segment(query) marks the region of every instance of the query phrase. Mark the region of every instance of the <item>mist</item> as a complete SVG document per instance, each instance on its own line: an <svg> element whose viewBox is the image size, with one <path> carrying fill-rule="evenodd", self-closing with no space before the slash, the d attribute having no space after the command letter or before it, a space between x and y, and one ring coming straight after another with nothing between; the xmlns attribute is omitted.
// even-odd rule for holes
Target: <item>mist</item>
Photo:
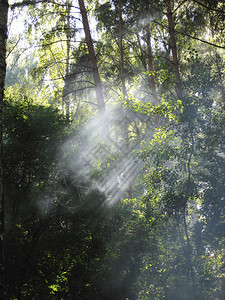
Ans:
<svg viewBox="0 0 225 300"><path fill-rule="evenodd" d="M213 6L191 1L81 1L60 1L37 2L23 1L10 6L20 16L11 29L7 47L7 64L4 98L0 112L2 127L0 162L3 167L2 184L4 197L0 201L0 268L3 272L0 277L0 299L7 299L158 300L224 300L225 290L225 243L224 228L225 170L224 139L225 59L223 43L224 31L224 14L222 1L214 1ZM14 14L11 10L9 23ZM23 27L20 20L27 24ZM13 35L19 35L18 41Z"/></svg>

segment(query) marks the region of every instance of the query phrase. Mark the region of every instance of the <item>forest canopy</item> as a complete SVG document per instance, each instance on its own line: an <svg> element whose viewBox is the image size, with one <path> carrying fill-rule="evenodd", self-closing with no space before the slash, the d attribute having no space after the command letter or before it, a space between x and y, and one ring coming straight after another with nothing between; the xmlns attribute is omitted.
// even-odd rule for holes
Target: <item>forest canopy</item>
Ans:
<svg viewBox="0 0 225 300"><path fill-rule="evenodd" d="M218 0L194 0L190 1L172 0L106 0L102 1L80 0L28 0L14 1L0 0L0 235L0 299L54 299L163 300L223 300L225 296L225 102L225 3Z"/></svg>

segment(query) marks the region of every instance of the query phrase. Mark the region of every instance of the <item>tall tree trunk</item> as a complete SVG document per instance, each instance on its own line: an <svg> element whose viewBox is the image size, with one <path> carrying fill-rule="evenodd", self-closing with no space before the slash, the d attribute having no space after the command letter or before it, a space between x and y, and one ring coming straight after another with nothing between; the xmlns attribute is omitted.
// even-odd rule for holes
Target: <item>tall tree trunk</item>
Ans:
<svg viewBox="0 0 225 300"><path fill-rule="evenodd" d="M121 0L119 0L118 6L119 10L120 30L120 53L121 73L121 78L122 86L123 98L126 102L128 98L125 80L124 58L123 36L124 35L123 30L123 24L122 11ZM124 133L125 147L125 154L128 155L130 151L129 138L128 122L127 113L127 107L123 108ZM132 187L131 176L129 176L128 179L128 186L127 188L128 198L132 199Z"/></svg>
<svg viewBox="0 0 225 300"><path fill-rule="evenodd" d="M147 45L148 61L148 70L150 74L149 77L149 81L152 95L153 99L153 104L159 104L158 100L156 84L156 80L155 73L153 55L152 53L151 38L150 23L148 23L146 29L146 41Z"/></svg>
<svg viewBox="0 0 225 300"><path fill-rule="evenodd" d="M153 100L153 104L156 105L160 104L159 103L159 100L157 94L157 89L155 72L153 55L152 51L151 40L151 36L150 23L148 23L146 29L146 41L147 45L148 61L148 70L150 74L149 77L149 82ZM160 126L160 119L159 115L155 115L155 119L154 117L155 122L155 126L158 127Z"/></svg>
<svg viewBox="0 0 225 300"><path fill-rule="evenodd" d="M65 103L66 109L66 116L68 120L70 116L70 101L68 93L68 78L69 74L70 58L71 39L70 20L71 5L70 1L67 2L67 6L66 17L67 21L66 38L67 36L66 45L66 71L64 80L63 97L63 102Z"/></svg>
<svg viewBox="0 0 225 300"><path fill-rule="evenodd" d="M93 76L96 90L96 94L99 112L104 112L105 110L105 104L103 94L101 81L98 68L97 61L94 48L93 43L91 36L89 24L86 9L83 0L79 0L79 5L82 18L85 35L86 41L88 48L90 60L93 72Z"/></svg>
<svg viewBox="0 0 225 300"><path fill-rule="evenodd" d="M0 0L0 299L6 299L6 294L5 271L4 247L4 210L3 187L3 177L2 156L2 137L3 115L3 106L4 88L6 69L6 52L7 30L8 4L8 0Z"/></svg>
<svg viewBox="0 0 225 300"><path fill-rule="evenodd" d="M216 64L218 73L220 86L222 98L223 99L223 103L225 103L225 88L223 82L223 77L221 67L219 61L220 63L221 59L220 55L216 52L217 53L214 53L213 57Z"/></svg>
<svg viewBox="0 0 225 300"><path fill-rule="evenodd" d="M126 101L127 99L127 93L125 81L125 77L124 60L124 55L123 38L123 34L124 36L123 29L123 22L122 13L121 0L119 0L119 10L120 28L120 54L121 72L121 77L122 87L123 97Z"/></svg>
<svg viewBox="0 0 225 300"><path fill-rule="evenodd" d="M176 81L176 90L177 96L180 100L182 97L182 91L180 75L178 58L176 42L175 29L173 17L172 12L171 4L171 0L166 0L167 15L169 31L170 41L170 45L172 52L173 66L174 70L174 74Z"/></svg>

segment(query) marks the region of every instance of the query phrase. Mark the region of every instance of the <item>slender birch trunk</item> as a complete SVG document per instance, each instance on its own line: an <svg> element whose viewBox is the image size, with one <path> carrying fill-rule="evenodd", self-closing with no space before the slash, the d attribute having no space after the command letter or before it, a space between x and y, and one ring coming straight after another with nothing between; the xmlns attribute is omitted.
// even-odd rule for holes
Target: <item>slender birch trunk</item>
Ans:
<svg viewBox="0 0 225 300"><path fill-rule="evenodd" d="M8 6L8 0L0 0L0 299L6 299L6 294L5 271L4 247L4 209L3 186L3 177L2 156L2 137L3 115L3 106L4 88L6 69L6 52L7 30Z"/></svg>
<svg viewBox="0 0 225 300"><path fill-rule="evenodd" d="M79 0L79 5L82 18L85 35L87 46L88 48L91 65L93 72L93 76L96 92L97 101L98 107L99 112L104 112L105 110L105 104L103 94L101 81L98 68L97 61L94 48L93 43L91 36L89 24L86 10L85 5L83 0Z"/></svg>
<svg viewBox="0 0 225 300"><path fill-rule="evenodd" d="M167 15L169 31L170 40L170 44L172 52L173 66L174 70L174 74L176 81L176 90L177 96L180 100L182 97L182 91L180 75L179 66L177 49L176 42L175 29L173 17L172 12L171 4L171 0L166 0Z"/></svg>

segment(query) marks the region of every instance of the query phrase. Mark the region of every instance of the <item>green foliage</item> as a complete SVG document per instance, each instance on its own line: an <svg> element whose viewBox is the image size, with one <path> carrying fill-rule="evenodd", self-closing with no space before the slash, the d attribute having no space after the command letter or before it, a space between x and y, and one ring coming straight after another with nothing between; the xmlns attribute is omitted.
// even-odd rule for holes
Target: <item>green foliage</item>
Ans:
<svg viewBox="0 0 225 300"><path fill-rule="evenodd" d="M55 2L42 2L30 7L27 30L30 42L36 42L40 46L38 51L25 60L25 64L17 65L18 52L10 58L5 95L3 122L2 158L4 169L6 276L9 299L128 299L206 300L223 299L225 290L224 283L224 196L225 161L224 102L225 97L224 78L224 53L198 41L204 39L223 45L224 15L222 1L174 1L173 12L182 88L182 99L176 99L176 84L171 56L165 1L133 1L122 0L125 77L128 99L123 102L121 78L118 1L96 1L94 15L98 33L93 37L106 101L108 106L107 117L109 135L103 140L101 134L106 121L95 115L96 107L87 45L79 31L76 8L71 1ZM146 25L151 23L151 38L155 72L147 72L148 58L146 40ZM148 77L155 75L159 105L153 105ZM71 115L66 119L63 114L62 94L67 95L71 105ZM132 197L127 198L128 183L132 183ZM125 126L129 143L124 138ZM209 27L213 30L211 37Z"/></svg>

